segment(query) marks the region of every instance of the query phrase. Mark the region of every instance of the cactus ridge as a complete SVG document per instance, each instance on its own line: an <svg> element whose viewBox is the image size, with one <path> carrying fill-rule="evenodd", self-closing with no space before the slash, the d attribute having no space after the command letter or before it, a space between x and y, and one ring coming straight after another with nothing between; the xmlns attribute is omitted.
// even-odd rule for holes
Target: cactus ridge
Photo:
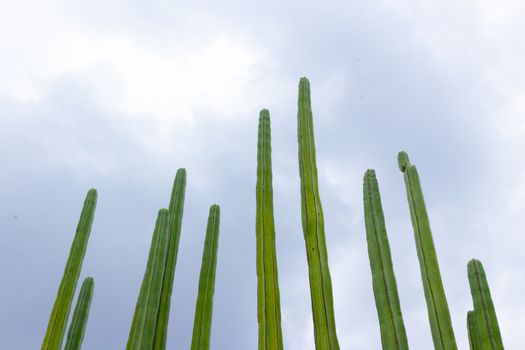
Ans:
<svg viewBox="0 0 525 350"><path fill-rule="evenodd" d="M87 276L82 285L69 329L64 350L80 350L81 348L88 319L90 306L93 294L94 284L93 278Z"/></svg>
<svg viewBox="0 0 525 350"><path fill-rule="evenodd" d="M324 217L321 202L319 198L318 177L316 163L313 124L310 96L310 87L308 79L303 77L299 83L298 116L299 169L300 167L302 222L307 253L314 324L314 335L316 348L334 350L339 349L338 341L336 332L331 279L330 275L324 229Z"/></svg>
<svg viewBox="0 0 525 350"><path fill-rule="evenodd" d="M78 281L90 234L96 206L97 198L97 190L91 189L87 193L74 238L70 250L70 252L52 311L41 349L44 350L57 350L61 349L63 340L72 303Z"/></svg>
<svg viewBox="0 0 525 350"><path fill-rule="evenodd" d="M398 162L400 170L403 172L414 233L427 305L428 313L434 344L436 349L450 350L456 350L457 348L448 305L442 282L437 258L425 204L418 173L416 167L410 163L408 156L405 152L398 153Z"/></svg>
<svg viewBox="0 0 525 350"><path fill-rule="evenodd" d="M473 259L468 264L468 275L472 296L474 303L474 313L479 339L480 345L483 349L500 350L504 348L493 302L483 266L479 260Z"/></svg>
<svg viewBox="0 0 525 350"><path fill-rule="evenodd" d="M272 167L271 162L271 131L269 110L263 109L260 113L259 119L258 142L257 175L256 195L257 199L256 208L257 275L258 279L258 299L259 349L283 349L278 274L275 244L275 233L273 209Z"/></svg>
<svg viewBox="0 0 525 350"><path fill-rule="evenodd" d="M213 307L213 301L216 269L220 219L220 207L215 204L210 207L201 267L197 300L192 340L191 346L191 350L208 350L210 347L210 341Z"/></svg>
<svg viewBox="0 0 525 350"><path fill-rule="evenodd" d="M366 231L371 270L372 270L374 293L380 326L382 343L384 349L408 349L408 342L402 316L396 282L385 224L378 184L374 170L369 170L365 172L363 190L364 198Z"/></svg>

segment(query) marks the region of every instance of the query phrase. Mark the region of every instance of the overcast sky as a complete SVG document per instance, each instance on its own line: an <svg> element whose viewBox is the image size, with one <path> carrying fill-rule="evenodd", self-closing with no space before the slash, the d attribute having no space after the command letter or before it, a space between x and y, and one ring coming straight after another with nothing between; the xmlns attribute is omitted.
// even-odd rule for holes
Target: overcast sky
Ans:
<svg viewBox="0 0 525 350"><path fill-rule="evenodd" d="M256 136L259 109L268 108L271 112L276 238L285 349L310 350L314 348L306 258L301 224L296 125L297 85L301 75L311 80L321 197L325 214L327 243L333 284L337 331L342 349L371 350L381 349L365 236L362 203L362 175L368 167L377 171L409 344L413 350L433 348L403 180L396 163L397 151L406 149L420 174L459 349L468 349L465 315L472 307L466 269L467 260L477 256L485 265L506 348L519 350L525 342L524 274L525 214L525 41L524 2L519 0L425 1L392 0L374 1L164 1L18 1L0 0L0 349L28 350L40 348L86 191L95 186L100 194L81 277L94 276L95 291L83 349L124 349L145 267L157 209L167 206L176 169L186 167L188 182L168 336L168 349L189 349L208 206L221 204L221 222L211 348L241 350L257 348L255 233Z"/></svg>

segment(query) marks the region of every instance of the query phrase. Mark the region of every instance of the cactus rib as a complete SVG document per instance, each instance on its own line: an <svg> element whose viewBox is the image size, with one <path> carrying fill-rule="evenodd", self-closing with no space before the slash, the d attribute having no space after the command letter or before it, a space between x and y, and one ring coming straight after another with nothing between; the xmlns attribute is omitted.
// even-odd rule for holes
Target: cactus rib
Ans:
<svg viewBox="0 0 525 350"><path fill-rule="evenodd" d="M161 295L162 283L165 267L165 261L168 249L169 221L169 213L168 209L160 209L158 213L149 254L147 265L136 306L132 325L126 349L131 350L142 350L153 349L156 331Z"/></svg>
<svg viewBox="0 0 525 350"><path fill-rule="evenodd" d="M95 211L97 199L97 190L91 189L87 193L79 221L61 282L59 288L56 300L54 304L41 350L60 350L62 345L68 318L73 300L88 242Z"/></svg>
<svg viewBox="0 0 525 350"><path fill-rule="evenodd" d="M275 232L273 206L272 170L271 157L271 131L269 110L262 109L259 117L258 138L257 177L256 192L256 246L257 276L258 318L259 336L258 345L260 350L274 349L278 350L283 349L281 322L280 301L275 243Z"/></svg>
<svg viewBox="0 0 525 350"><path fill-rule="evenodd" d="M374 170L367 170L364 176L364 181L363 190L366 233L369 257L373 280L373 287L377 311L380 324L381 337L383 349L395 350L408 349L408 342L400 306L396 280L393 268L390 249L385 224L378 184Z"/></svg>
<svg viewBox="0 0 525 350"><path fill-rule="evenodd" d="M166 348L167 332L174 276L177 259L184 205L186 181L186 170L183 168L179 168L176 174L172 190L169 207L169 225L168 248L165 263L165 268L162 280L161 300L160 303L154 345L154 349L158 350L162 350Z"/></svg>
<svg viewBox="0 0 525 350"><path fill-rule="evenodd" d="M328 257L325 238L323 212L319 194L314 141L313 118L311 107L309 82L307 78L301 78L299 84L298 113L299 166L300 170L302 222L307 253L314 328L314 336L317 349L335 350L339 348L336 331L331 280L328 262Z"/></svg>
<svg viewBox="0 0 525 350"><path fill-rule="evenodd" d="M93 294L94 284L93 278L87 277L84 281L80 290L77 303L74 311L73 316L68 332L64 350L80 350L81 348L88 319L90 306Z"/></svg>
<svg viewBox="0 0 525 350"><path fill-rule="evenodd" d="M404 173L404 177L417 250L426 300L433 341L436 350L456 350L457 347L447 302L439 270L438 262L422 191L417 170L415 166L410 164L408 156L405 152L398 153L398 162L400 170Z"/></svg>
<svg viewBox="0 0 525 350"><path fill-rule="evenodd" d="M208 350L210 347L210 340L212 319L214 290L218 247L220 216L220 207L215 204L210 207L201 267L198 292L198 298L197 298L191 350Z"/></svg>
<svg viewBox="0 0 525 350"><path fill-rule="evenodd" d="M468 264L468 275L474 306L474 312L479 339L480 347L483 349L500 350L504 349L501 335L494 306L483 266L480 261L473 259Z"/></svg>

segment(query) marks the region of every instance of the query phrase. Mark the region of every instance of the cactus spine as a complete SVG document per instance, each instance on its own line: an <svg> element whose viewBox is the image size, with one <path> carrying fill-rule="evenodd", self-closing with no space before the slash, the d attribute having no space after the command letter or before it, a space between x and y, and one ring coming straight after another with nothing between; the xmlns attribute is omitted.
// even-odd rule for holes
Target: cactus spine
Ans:
<svg viewBox="0 0 525 350"><path fill-rule="evenodd" d="M308 259L311 298L316 348L326 350L335 350L339 348L336 330L333 301L332 288L325 237L323 212L319 194L315 150L313 126L313 118L310 97L310 87L308 79L303 77L299 83L298 112L298 134L301 195L302 223Z"/></svg>
<svg viewBox="0 0 525 350"><path fill-rule="evenodd" d="M199 281L198 296L196 306L193 333L191 346L191 350L208 350L210 347L210 340L212 319L214 290L216 269L218 244L219 237L220 209L219 205L211 205L208 220Z"/></svg>
<svg viewBox="0 0 525 350"><path fill-rule="evenodd" d="M467 316L467 326L468 334L469 346L470 350L481 350L481 348L479 344L479 334L476 322L476 319L474 311L468 311Z"/></svg>
<svg viewBox="0 0 525 350"><path fill-rule="evenodd" d="M385 224L378 184L374 170L367 170L364 176L364 187L363 185L365 221L368 250L373 281L373 288L380 325L381 337L383 349L394 350L408 350L408 342L401 311L395 276L393 268L391 254Z"/></svg>
<svg viewBox="0 0 525 350"><path fill-rule="evenodd" d="M257 175L256 196L256 246L257 274L258 282L257 286L258 312L257 311L259 329L258 342L260 350L283 350L281 323L280 301L275 243L275 233L273 207L272 169L271 158L271 131L269 110L263 109L260 113L259 119L258 140Z"/></svg>
<svg viewBox="0 0 525 350"><path fill-rule="evenodd" d="M168 209L160 209L158 213L149 254L147 265L136 306L126 350L145 350L154 349L154 345L157 326L157 322L161 297L163 278L166 268L165 263L168 250L169 222L169 213Z"/></svg>
<svg viewBox="0 0 525 350"><path fill-rule="evenodd" d="M154 349L162 350L166 348L167 331L175 270L178 252L184 205L186 181L186 170L183 168L179 168L176 174L172 190L169 207L169 225L168 252L166 257L161 294L161 300L157 322L156 334L155 335Z"/></svg>
<svg viewBox="0 0 525 350"><path fill-rule="evenodd" d="M481 349L500 350L504 349L501 335L494 307L484 269L480 261L473 259L468 263L468 275L474 306L474 322L476 326L479 337L478 341Z"/></svg>
<svg viewBox="0 0 525 350"><path fill-rule="evenodd" d="M69 329L64 350L80 350L81 348L88 319L90 306L93 294L94 284L93 278L87 276L82 285Z"/></svg>
<svg viewBox="0 0 525 350"><path fill-rule="evenodd" d="M398 153L398 162L400 170L404 173L404 177L417 250L427 306L432 335L434 344L436 350L456 350L457 348L446 297L442 282L427 212L417 170L415 166L410 163L408 156L405 152Z"/></svg>
<svg viewBox="0 0 525 350"><path fill-rule="evenodd" d="M61 349L68 318L80 273L92 225L97 199L97 191L94 189L90 189L86 196L74 239L70 249L70 252L59 288L56 300L54 304L41 350L59 350Z"/></svg>

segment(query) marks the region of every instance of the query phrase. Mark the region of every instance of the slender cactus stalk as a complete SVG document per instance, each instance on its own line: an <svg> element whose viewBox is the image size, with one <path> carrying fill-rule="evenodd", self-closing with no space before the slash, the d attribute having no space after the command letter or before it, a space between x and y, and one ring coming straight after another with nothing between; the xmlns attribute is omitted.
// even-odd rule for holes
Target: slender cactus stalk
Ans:
<svg viewBox="0 0 525 350"><path fill-rule="evenodd" d="M169 207L169 225L168 252L166 256L165 265L161 295L161 303L159 309L154 345L154 350L162 350L166 349L167 332L173 284L179 244L183 214L185 193L186 181L186 170L183 168L179 168L176 174L172 190Z"/></svg>
<svg viewBox="0 0 525 350"><path fill-rule="evenodd" d="M270 116L268 110L264 109L260 113L259 121L258 140L257 176L256 195L256 228L257 274L258 282L257 286L258 308L257 314L258 318L259 332L258 338L259 350L283 350L283 345L281 323L280 301L275 243L275 232L273 206L272 168L271 157L271 139Z"/></svg>
<svg viewBox="0 0 525 350"><path fill-rule="evenodd" d="M469 346L470 350L481 350L481 348L479 342L479 333L476 318L474 311L468 311L467 316L467 328L468 332Z"/></svg>
<svg viewBox="0 0 525 350"><path fill-rule="evenodd" d="M87 323L89 314L90 306L93 294L94 284L93 278L87 276L82 285L69 329L64 350L80 350L81 348Z"/></svg>
<svg viewBox="0 0 525 350"><path fill-rule="evenodd" d="M310 86L307 78L301 78L299 84L298 113L299 166L300 170L302 222L308 259L310 286L316 349L329 350L339 350L339 345L336 332L331 279L329 269L324 227L324 218L319 194L315 150L313 124L310 96Z"/></svg>
<svg viewBox="0 0 525 350"><path fill-rule="evenodd" d="M474 306L474 313L479 336L480 349L500 350L504 349L501 335L494 307L484 269L480 261L473 259L468 263L468 275Z"/></svg>
<svg viewBox="0 0 525 350"><path fill-rule="evenodd" d="M432 235L427 212L417 170L415 166L410 164L408 156L405 152L400 152L398 156L398 162L400 170L404 173L404 177L412 222L415 238L421 273L427 305L428 313L434 345L436 350L456 350L457 347L447 302L442 282Z"/></svg>
<svg viewBox="0 0 525 350"><path fill-rule="evenodd" d="M142 283L140 293L137 302L126 350L148 350L153 349L156 331L159 308L161 301L161 293L164 273L166 268L165 263L168 250L169 224L169 213L168 209L160 209L158 213L146 269Z"/></svg>
<svg viewBox="0 0 525 350"><path fill-rule="evenodd" d="M92 225L97 199L97 192L94 188L88 191L81 214L64 272L59 288L56 300L54 304L41 350L59 350L61 349L64 336L70 311L81 269Z"/></svg>
<svg viewBox="0 0 525 350"><path fill-rule="evenodd" d="M220 209L218 205L212 205L210 208L207 226L199 283L198 296L196 306L191 350L208 350L210 347L210 340L212 319L215 278L219 235L220 213Z"/></svg>
<svg viewBox="0 0 525 350"><path fill-rule="evenodd" d="M384 350L408 350L408 342L400 306L396 280L394 272L383 212L378 184L374 170L367 170L364 176L364 184L363 189L364 201L365 223L369 257L373 280L373 287L380 326L382 346Z"/></svg>

